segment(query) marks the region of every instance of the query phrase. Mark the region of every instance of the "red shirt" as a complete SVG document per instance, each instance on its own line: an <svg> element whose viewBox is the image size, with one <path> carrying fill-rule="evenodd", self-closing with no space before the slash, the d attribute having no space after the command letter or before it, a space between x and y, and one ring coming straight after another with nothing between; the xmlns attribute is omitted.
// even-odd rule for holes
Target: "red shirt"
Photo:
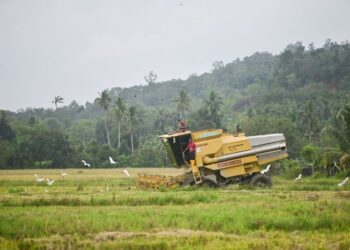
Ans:
<svg viewBox="0 0 350 250"><path fill-rule="evenodd" d="M196 146L194 142L190 142L186 148L186 151L188 148L189 152L195 152L196 150Z"/></svg>

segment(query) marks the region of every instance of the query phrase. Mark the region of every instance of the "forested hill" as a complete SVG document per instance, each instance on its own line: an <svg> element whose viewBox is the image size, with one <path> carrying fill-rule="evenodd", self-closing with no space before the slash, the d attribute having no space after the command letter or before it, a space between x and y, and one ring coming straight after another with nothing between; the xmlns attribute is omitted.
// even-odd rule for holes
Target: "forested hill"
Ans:
<svg viewBox="0 0 350 250"><path fill-rule="evenodd" d="M151 83L146 86L139 86L123 89L116 88L112 90L116 93L120 93L121 96L129 101L143 105L155 107L172 105L172 101L177 93L184 89L193 101L195 106L201 104L202 100L206 99L211 91L215 91L224 98L234 99L246 86L258 82L267 83L273 73L274 64L277 58L268 53L255 53L255 54L242 60L238 59L231 63L225 65L219 61L214 62L211 73L206 73L199 76L193 74L186 80L174 80L156 83Z"/></svg>
<svg viewBox="0 0 350 250"><path fill-rule="evenodd" d="M299 42L287 46L280 55L275 55L265 52L258 52L242 59L237 59L226 65L219 61L214 62L210 73L189 76L186 80L172 80L158 83L153 75L148 75L148 85L138 86L101 91L94 102L79 105L75 101L64 107L64 97L56 97L54 101L57 107L52 109L28 109L14 113L2 111L0 122L0 167L58 167L81 166L81 158L86 160L96 167L109 167L108 156L112 154L121 166L164 166L166 162L165 155L156 135L176 129L178 116L182 113L191 130L210 127L226 128L231 132L238 123L248 135L280 132L286 135L290 156L302 162L316 164L315 155L323 155L317 159L325 165L350 152L350 107L348 109L350 88L350 42L344 42L340 44L327 40L321 48L316 48L311 44L307 48Z"/></svg>

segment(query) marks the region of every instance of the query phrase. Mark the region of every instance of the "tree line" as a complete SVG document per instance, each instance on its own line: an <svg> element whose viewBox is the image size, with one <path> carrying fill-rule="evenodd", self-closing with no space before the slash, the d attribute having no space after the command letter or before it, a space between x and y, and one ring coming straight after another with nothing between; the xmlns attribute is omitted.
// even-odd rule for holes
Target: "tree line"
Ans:
<svg viewBox="0 0 350 250"><path fill-rule="evenodd" d="M306 47L300 42L288 45L279 55L273 55L266 52L259 53L225 64L220 61L214 62L211 72L198 75L193 74L185 80L178 79L162 82L156 82L157 76L153 71L145 79L148 84L124 88L117 87L100 92L94 101L81 105L74 101L68 105L63 105L64 97L56 96L53 101L55 109L28 109L15 112L2 111L0 123L0 164L1 168L40 167L76 167L81 165L81 159L89 161L96 167L109 167L108 158L111 154L118 162L118 166L167 166L167 158L160 141L156 136L175 130L178 118L183 117L191 130L207 128L223 128L232 133L238 124L248 136L266 133L284 133L286 137L290 158L286 165L310 166L323 169L332 166L349 166L348 160L350 135L349 109L350 71L350 46L348 42L337 43L328 39L322 47L316 48L311 44Z"/></svg>

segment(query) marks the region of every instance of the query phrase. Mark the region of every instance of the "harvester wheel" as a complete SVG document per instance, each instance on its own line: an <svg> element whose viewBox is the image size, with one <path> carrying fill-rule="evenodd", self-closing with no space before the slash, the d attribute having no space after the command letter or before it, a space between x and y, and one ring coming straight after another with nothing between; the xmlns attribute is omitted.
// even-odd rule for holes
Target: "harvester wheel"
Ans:
<svg viewBox="0 0 350 250"><path fill-rule="evenodd" d="M203 177L203 184L208 186L211 187L222 187L226 186L232 182L232 180L231 179L227 179L223 177L216 174L210 174Z"/></svg>
<svg viewBox="0 0 350 250"><path fill-rule="evenodd" d="M251 178L250 183L250 185L256 187L261 187L263 188L272 186L272 182L270 177L268 175L262 174L256 174Z"/></svg>

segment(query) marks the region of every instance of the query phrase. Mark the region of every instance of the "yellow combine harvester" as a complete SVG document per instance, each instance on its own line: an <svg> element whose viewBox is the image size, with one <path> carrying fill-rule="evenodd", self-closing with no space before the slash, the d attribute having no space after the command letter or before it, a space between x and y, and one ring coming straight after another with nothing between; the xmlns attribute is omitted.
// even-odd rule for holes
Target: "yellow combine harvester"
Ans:
<svg viewBox="0 0 350 250"><path fill-rule="evenodd" d="M232 183L249 183L255 186L271 186L271 181L270 176L260 173L261 167L278 160L288 157L286 146L285 138L283 134L272 134L253 136L246 136L242 133L234 134L224 133L222 129L206 129L193 132L189 131L173 133L160 136L162 140L170 160L174 166L187 169L185 174L175 177L171 177L152 175L139 175L138 186L145 188L173 187L182 185L208 183L209 185L222 186ZM190 138L196 145L195 164L188 164L186 155L183 153L189 142Z"/></svg>

